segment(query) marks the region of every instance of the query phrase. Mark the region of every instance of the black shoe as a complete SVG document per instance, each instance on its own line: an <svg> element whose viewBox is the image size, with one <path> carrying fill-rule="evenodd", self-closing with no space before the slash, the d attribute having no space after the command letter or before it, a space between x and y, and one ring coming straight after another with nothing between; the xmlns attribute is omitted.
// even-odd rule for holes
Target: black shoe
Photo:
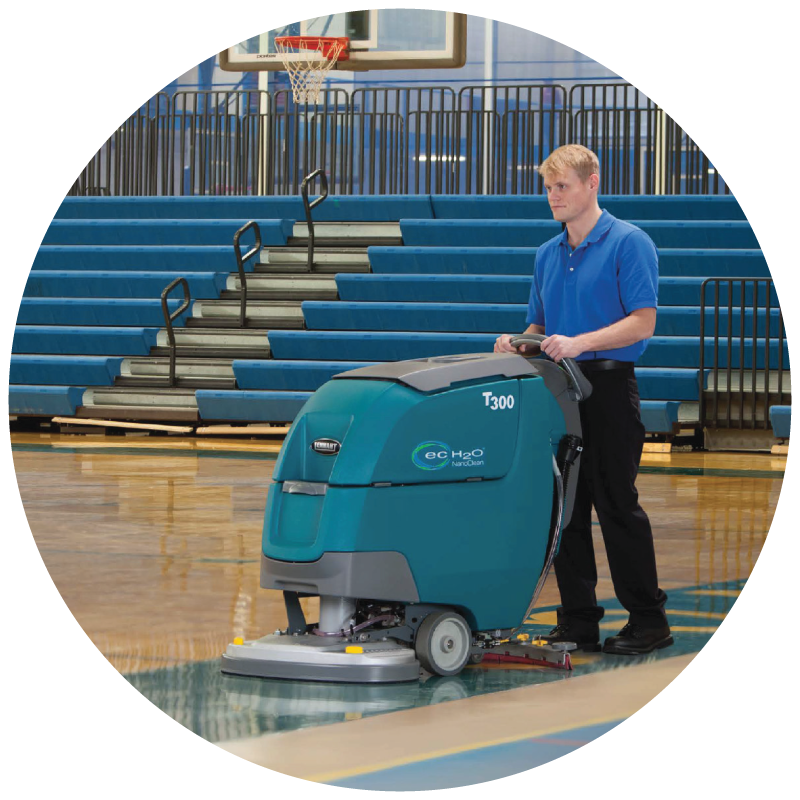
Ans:
<svg viewBox="0 0 800 800"><path fill-rule="evenodd" d="M632 655L644 654L672 645L674 641L668 625L657 628L646 628L634 623L627 623L617 635L606 639L603 648L603 652L611 654Z"/></svg>
<svg viewBox="0 0 800 800"><path fill-rule="evenodd" d="M576 644L578 649L587 652L598 652L602 649L599 640L599 627L582 627L574 624L560 623L547 634L540 638L549 644L567 642L571 642Z"/></svg>

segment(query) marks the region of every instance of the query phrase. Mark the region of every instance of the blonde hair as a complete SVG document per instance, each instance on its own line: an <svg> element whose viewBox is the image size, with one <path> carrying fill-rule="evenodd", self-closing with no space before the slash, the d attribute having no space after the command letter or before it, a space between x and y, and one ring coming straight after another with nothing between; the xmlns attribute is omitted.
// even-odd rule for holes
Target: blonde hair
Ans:
<svg viewBox="0 0 800 800"><path fill-rule="evenodd" d="M585 183L589 178L591 174L599 174L599 160L595 153L582 145L574 144L568 144L558 148L551 153L539 167L538 172L546 179L551 176L562 175L571 168L575 170L581 181Z"/></svg>

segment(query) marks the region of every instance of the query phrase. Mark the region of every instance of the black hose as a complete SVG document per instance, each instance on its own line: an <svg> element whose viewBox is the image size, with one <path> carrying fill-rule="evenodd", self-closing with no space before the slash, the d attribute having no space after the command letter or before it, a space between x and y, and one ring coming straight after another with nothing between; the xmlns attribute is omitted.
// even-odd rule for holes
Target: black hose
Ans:
<svg viewBox="0 0 800 800"><path fill-rule="evenodd" d="M571 470L583 450L582 441L581 437L574 434L566 434L560 439L557 461L562 477L562 487L564 499L562 517L566 512L566 508L568 504L569 490L569 482ZM555 554L557 555L560 548L560 538L556 545ZM562 523L559 528L563 527L563 520Z"/></svg>

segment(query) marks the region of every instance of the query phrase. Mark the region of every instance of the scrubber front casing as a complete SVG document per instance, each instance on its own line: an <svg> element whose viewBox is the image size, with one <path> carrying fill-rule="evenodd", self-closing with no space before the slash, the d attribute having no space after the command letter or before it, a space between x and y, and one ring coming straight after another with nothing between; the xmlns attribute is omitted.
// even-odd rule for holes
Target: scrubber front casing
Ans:
<svg viewBox="0 0 800 800"><path fill-rule="evenodd" d="M526 364L518 376L473 377L436 387L435 370L426 374L426 381L382 375L380 368L357 370L327 383L312 396L295 421L278 460L268 498L263 538L262 586L318 594L410 603L440 604L459 610L474 630L502 630L520 625L545 562L552 521L554 489L553 459L562 436L570 429L571 401L565 400L566 381L518 356L510 357ZM488 366L475 364L469 369L486 372ZM464 356L475 361L493 356Z"/></svg>

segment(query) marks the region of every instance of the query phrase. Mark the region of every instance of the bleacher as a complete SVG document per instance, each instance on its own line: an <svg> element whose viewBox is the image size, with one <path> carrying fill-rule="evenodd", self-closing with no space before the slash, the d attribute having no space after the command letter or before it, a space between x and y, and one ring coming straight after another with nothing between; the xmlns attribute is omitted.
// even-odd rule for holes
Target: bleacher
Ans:
<svg viewBox="0 0 800 800"><path fill-rule="evenodd" d="M64 416L194 422L290 422L313 391L333 375L368 363L490 350L498 333L522 331L537 246L560 232L543 197L423 196L330 197L313 211L318 246L312 271L305 265L308 230L300 197L78 197L65 199L39 248L20 308L11 363L10 414L35 417ZM770 277L767 265L751 229L733 196L601 197L601 207L643 228L654 239L660 254L659 309L656 332L637 368L645 424L650 433L670 434L697 426L700 388L700 286L707 277ZM179 275L187 279L192 299L188 311L175 320L178 381L170 387L165 378L169 352L160 297L163 288ZM232 241L236 230L253 218L258 221L264 251L247 265L247 324L238 326L241 288ZM763 298L758 306L758 341L743 340L745 357L760 365L766 350L767 312ZM731 307L730 328L734 335L751 330L753 312ZM770 333L770 362L789 361ZM769 313L770 332L777 330L779 313L773 291ZM727 325L728 308L722 307L717 316ZM181 300L172 296L168 305L174 312ZM706 330L714 322L706 311Z"/></svg>

